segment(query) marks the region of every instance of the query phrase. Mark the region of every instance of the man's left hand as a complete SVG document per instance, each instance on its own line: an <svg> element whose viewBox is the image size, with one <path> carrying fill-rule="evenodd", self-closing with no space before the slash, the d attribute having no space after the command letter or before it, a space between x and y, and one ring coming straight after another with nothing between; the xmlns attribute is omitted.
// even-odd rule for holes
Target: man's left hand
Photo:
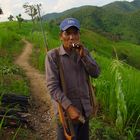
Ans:
<svg viewBox="0 0 140 140"><path fill-rule="evenodd" d="M76 43L76 47L77 45L76 50L78 54L79 54L81 58L85 56L86 54L84 49L84 45L81 43Z"/></svg>

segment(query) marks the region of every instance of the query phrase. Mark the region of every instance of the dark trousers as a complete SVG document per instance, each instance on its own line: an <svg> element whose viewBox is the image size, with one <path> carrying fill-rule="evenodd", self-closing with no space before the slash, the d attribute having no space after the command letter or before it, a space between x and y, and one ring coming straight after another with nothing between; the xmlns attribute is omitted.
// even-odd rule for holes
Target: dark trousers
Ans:
<svg viewBox="0 0 140 140"><path fill-rule="evenodd" d="M74 140L89 140L89 121L87 121L83 124L81 123L73 124L75 133L75 138L71 139ZM66 140L66 138L65 138L63 129L62 125L58 124L57 127L57 140Z"/></svg>

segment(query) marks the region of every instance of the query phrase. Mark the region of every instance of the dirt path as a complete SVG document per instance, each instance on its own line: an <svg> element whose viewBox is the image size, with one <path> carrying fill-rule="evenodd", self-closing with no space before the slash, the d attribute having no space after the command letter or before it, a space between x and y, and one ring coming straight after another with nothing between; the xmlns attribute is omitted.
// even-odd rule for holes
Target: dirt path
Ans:
<svg viewBox="0 0 140 140"><path fill-rule="evenodd" d="M19 56L15 62L17 64L22 68L25 70L26 75L28 78L30 82L30 88L32 100L32 108L30 109L31 117L31 123L36 132L40 136L42 140L55 140L55 133L53 124L51 120L52 120L52 116L50 102L50 97L48 93L47 95L47 90L45 84L45 75L40 74L40 72L31 66L28 61L30 56L32 52L32 47L34 46L27 41L23 41L25 42L25 46L24 50L20 56Z"/></svg>

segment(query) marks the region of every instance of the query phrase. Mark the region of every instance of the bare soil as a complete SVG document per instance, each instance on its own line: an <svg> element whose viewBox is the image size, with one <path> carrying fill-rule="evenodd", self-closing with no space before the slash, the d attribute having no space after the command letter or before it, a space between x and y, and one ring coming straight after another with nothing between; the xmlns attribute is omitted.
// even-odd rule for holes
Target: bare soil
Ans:
<svg viewBox="0 0 140 140"><path fill-rule="evenodd" d="M29 110L30 115L31 113L30 121L32 126L35 131L35 133L37 133L42 140L54 140L56 139L55 128L54 124L52 120L53 116L52 109L51 105L50 98L49 94L48 94L45 82L45 75L42 74L36 69L29 64L30 54L31 56L32 52L33 45L27 41L24 40L25 46L25 47L21 55L16 59L15 63L19 65L24 71L30 82L31 100L31 107Z"/></svg>

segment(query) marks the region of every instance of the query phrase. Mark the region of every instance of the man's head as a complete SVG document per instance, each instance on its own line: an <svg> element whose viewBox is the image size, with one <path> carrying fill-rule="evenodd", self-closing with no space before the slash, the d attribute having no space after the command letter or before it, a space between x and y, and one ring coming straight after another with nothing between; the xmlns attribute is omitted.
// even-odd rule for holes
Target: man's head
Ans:
<svg viewBox="0 0 140 140"><path fill-rule="evenodd" d="M80 29L80 24L78 20L74 18L67 18L63 20L60 25L60 30L63 31L64 31L73 26L77 28L79 31Z"/></svg>
<svg viewBox="0 0 140 140"><path fill-rule="evenodd" d="M63 42L64 47L66 48L70 48L72 45L72 43L76 43L80 41L80 34L79 32L80 28L80 24L78 20L74 18L67 18L65 19L61 22L60 27L61 32L60 34L60 38Z"/></svg>

